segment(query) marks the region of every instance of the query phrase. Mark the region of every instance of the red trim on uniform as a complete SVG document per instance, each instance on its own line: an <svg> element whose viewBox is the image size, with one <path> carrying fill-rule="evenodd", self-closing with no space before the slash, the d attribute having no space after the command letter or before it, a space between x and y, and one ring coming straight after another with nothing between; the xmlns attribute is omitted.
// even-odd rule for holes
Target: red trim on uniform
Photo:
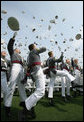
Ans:
<svg viewBox="0 0 84 122"><path fill-rule="evenodd" d="M33 67L37 65L41 65L41 62L35 62L30 66ZM30 72L28 72L25 74L29 77L31 75Z"/></svg>
<svg viewBox="0 0 84 122"><path fill-rule="evenodd" d="M30 76L30 73L25 74L28 76Z"/></svg>
<svg viewBox="0 0 84 122"><path fill-rule="evenodd" d="M49 69L52 68L56 68L56 66L50 66Z"/></svg>
<svg viewBox="0 0 84 122"><path fill-rule="evenodd" d="M36 65L41 65L41 62L35 62L30 66L34 67Z"/></svg>
<svg viewBox="0 0 84 122"><path fill-rule="evenodd" d="M0 70L3 72L7 72L7 70L3 69Z"/></svg>
<svg viewBox="0 0 84 122"><path fill-rule="evenodd" d="M18 63L22 65L24 64L20 61L16 60L11 62L14 63Z"/></svg>
<svg viewBox="0 0 84 122"><path fill-rule="evenodd" d="M76 69L80 71L80 70L77 66Z"/></svg>
<svg viewBox="0 0 84 122"><path fill-rule="evenodd" d="M62 68L65 69L68 71L71 71L67 68Z"/></svg>

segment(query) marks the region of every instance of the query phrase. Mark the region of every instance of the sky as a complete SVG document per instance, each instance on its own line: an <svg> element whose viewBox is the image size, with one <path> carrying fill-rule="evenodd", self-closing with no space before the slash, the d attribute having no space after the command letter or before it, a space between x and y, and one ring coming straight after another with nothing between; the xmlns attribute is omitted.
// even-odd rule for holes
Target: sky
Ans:
<svg viewBox="0 0 84 122"><path fill-rule="evenodd" d="M67 58L71 59L73 57L74 59L77 58L81 67L83 66L83 2L81 1L1 1L1 10L4 10L8 13L6 14L1 13L1 19L2 17L1 24L1 39L5 41L4 45L0 46L2 47L2 50L4 50L3 47L5 47L8 54L7 48L7 44L10 38L13 36L14 32L8 26L7 21L9 17L15 17L19 21L20 29L17 33L16 39L14 47L17 48L20 42L23 45L18 48L21 50L21 56L25 59L27 59L28 54L29 50L28 49L28 45L35 42L38 44L36 48L45 47L47 48L47 51L42 54L41 55L41 60L43 61L47 59L48 57L48 53L49 51L53 51L55 56L58 58L60 57L62 51L63 53L64 51L64 60L68 59ZM82 38L78 40L77 41L75 37L77 33L78 35L78 33L82 35ZM57 24L51 23L49 21L54 19L56 23ZM49 30L48 28L50 24L51 29ZM32 30L34 28L36 29L33 33ZM72 37L73 41L69 41ZM55 16L59 16L58 17L56 20ZM62 20L64 19L65 21L63 22ZM9 59L9 54L7 56ZM38 38L35 37L38 36ZM66 41L65 42L65 43L62 42ZM55 43L56 41L57 43L57 44Z"/></svg>

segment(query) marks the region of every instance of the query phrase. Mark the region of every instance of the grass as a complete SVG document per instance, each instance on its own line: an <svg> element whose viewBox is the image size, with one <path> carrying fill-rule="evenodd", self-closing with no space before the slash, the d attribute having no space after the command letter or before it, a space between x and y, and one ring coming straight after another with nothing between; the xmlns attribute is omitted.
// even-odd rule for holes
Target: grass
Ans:
<svg viewBox="0 0 84 122"><path fill-rule="evenodd" d="M61 93L59 92L55 92L54 94L54 98L55 106L53 107L49 106L48 101L47 97L46 99L45 97L40 100L35 107L36 115L37 115L36 118L31 120L30 118L30 120L26 119L28 121L83 121L83 96L77 96L76 98L72 98L69 102L65 103L62 99L61 97ZM20 100L18 96L14 96L13 98L13 102L11 110L12 116L12 117L8 119L7 117L6 119L4 112L4 107L2 102L1 104L1 121L18 121L18 115L19 111L23 110L22 109L19 105Z"/></svg>

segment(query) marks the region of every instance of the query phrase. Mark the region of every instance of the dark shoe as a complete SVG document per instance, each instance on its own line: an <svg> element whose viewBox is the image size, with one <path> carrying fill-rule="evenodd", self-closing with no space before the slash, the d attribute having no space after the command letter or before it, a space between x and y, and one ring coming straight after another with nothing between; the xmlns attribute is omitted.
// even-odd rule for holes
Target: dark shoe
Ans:
<svg viewBox="0 0 84 122"><path fill-rule="evenodd" d="M30 111L25 108L24 108L22 112L24 116L25 115L31 115L31 111Z"/></svg>
<svg viewBox="0 0 84 122"><path fill-rule="evenodd" d="M46 90L45 94L45 98L48 98L48 92Z"/></svg>
<svg viewBox="0 0 84 122"><path fill-rule="evenodd" d="M76 97L77 96L77 92L75 91L73 91L73 97Z"/></svg>
<svg viewBox="0 0 84 122"><path fill-rule="evenodd" d="M83 96L83 91L79 91L79 96Z"/></svg>
<svg viewBox="0 0 84 122"><path fill-rule="evenodd" d="M19 111L18 114L18 121L26 121L26 115L22 113L24 112L23 111Z"/></svg>
<svg viewBox="0 0 84 122"><path fill-rule="evenodd" d="M34 107L32 108L31 109L31 114L32 118L36 118L36 115Z"/></svg>
<svg viewBox="0 0 84 122"><path fill-rule="evenodd" d="M80 96L83 96L83 92L82 93L81 91Z"/></svg>
<svg viewBox="0 0 84 122"><path fill-rule="evenodd" d="M25 108L25 102L20 102L19 106Z"/></svg>
<svg viewBox="0 0 84 122"><path fill-rule="evenodd" d="M3 98L1 98L1 102L3 102Z"/></svg>
<svg viewBox="0 0 84 122"><path fill-rule="evenodd" d="M70 100L72 100L70 99L74 97L70 95L67 95L67 99Z"/></svg>
<svg viewBox="0 0 84 122"><path fill-rule="evenodd" d="M31 110L27 110L25 107L23 110L23 115L24 115L30 118L36 118L36 115L33 107Z"/></svg>
<svg viewBox="0 0 84 122"><path fill-rule="evenodd" d="M5 107L5 113L6 117L9 117L7 118L11 117L10 108L11 107Z"/></svg>
<svg viewBox="0 0 84 122"><path fill-rule="evenodd" d="M52 98L49 99L49 104L50 106L54 106L54 102Z"/></svg>
<svg viewBox="0 0 84 122"><path fill-rule="evenodd" d="M72 88L80 87L80 84L79 86L76 82L75 84L74 81L71 82Z"/></svg>
<svg viewBox="0 0 84 122"><path fill-rule="evenodd" d="M67 98L62 96L62 98L64 102L68 102Z"/></svg>
<svg viewBox="0 0 84 122"><path fill-rule="evenodd" d="M75 85L74 81L71 82L72 88L75 88L76 85Z"/></svg>

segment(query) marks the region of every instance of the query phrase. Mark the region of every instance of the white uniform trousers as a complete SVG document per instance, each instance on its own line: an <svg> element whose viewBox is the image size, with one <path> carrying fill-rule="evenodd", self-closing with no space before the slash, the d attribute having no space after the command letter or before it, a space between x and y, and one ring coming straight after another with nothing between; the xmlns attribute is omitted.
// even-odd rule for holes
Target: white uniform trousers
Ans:
<svg viewBox="0 0 84 122"><path fill-rule="evenodd" d="M56 69L57 73L55 75L54 73L50 71L50 76L51 76L50 80L49 89L48 96L49 98L53 98L53 91L54 83L56 79L56 76L65 77L67 78L70 83L75 80L75 76L74 78L72 75L65 71L57 70Z"/></svg>
<svg viewBox="0 0 84 122"><path fill-rule="evenodd" d="M53 90L56 78L56 76L54 77L51 76L49 84L48 97L49 98L53 98ZM52 74L51 72L50 74Z"/></svg>
<svg viewBox="0 0 84 122"><path fill-rule="evenodd" d="M3 92L1 90L1 98L3 98Z"/></svg>
<svg viewBox="0 0 84 122"><path fill-rule="evenodd" d="M74 70L76 81L75 79L75 83L78 83L76 84L81 85L81 74L79 70L77 69ZM77 90L82 91L82 88L74 88L73 90L76 91L76 89L79 89Z"/></svg>
<svg viewBox="0 0 84 122"><path fill-rule="evenodd" d="M70 84L71 86L70 82L69 82L67 77L63 77L61 78L62 82L61 80L62 90L62 96L65 97L66 96L65 93L65 89L66 89L67 96L68 94L70 97ZM66 69L63 69L63 71L68 72ZM65 88L65 87L66 87L67 88Z"/></svg>
<svg viewBox="0 0 84 122"><path fill-rule="evenodd" d="M25 100L26 108L29 110L36 105L36 104L45 94L45 79L42 68L41 67L38 71L33 73L33 77L35 81L36 89L34 93L32 94Z"/></svg>
<svg viewBox="0 0 84 122"><path fill-rule="evenodd" d="M25 86L21 83L21 81L24 77L24 73L22 65L17 63L14 63L12 67L9 81L10 83L8 87L9 89L8 88L9 92L7 95L7 99L5 103L6 108L7 107L11 107L13 95L15 90L16 84L18 85L18 88L20 96L21 101L25 101L26 97L27 98L25 90Z"/></svg>
<svg viewBox="0 0 84 122"><path fill-rule="evenodd" d="M66 89L66 93L69 97L70 95L70 83L67 78L63 77L62 78L61 84L62 88L62 96L65 97L66 95L65 96L65 91Z"/></svg>
<svg viewBox="0 0 84 122"><path fill-rule="evenodd" d="M6 96L8 92L7 79L6 72L2 71L1 72L1 94L3 94L4 102L5 105L6 97Z"/></svg>

